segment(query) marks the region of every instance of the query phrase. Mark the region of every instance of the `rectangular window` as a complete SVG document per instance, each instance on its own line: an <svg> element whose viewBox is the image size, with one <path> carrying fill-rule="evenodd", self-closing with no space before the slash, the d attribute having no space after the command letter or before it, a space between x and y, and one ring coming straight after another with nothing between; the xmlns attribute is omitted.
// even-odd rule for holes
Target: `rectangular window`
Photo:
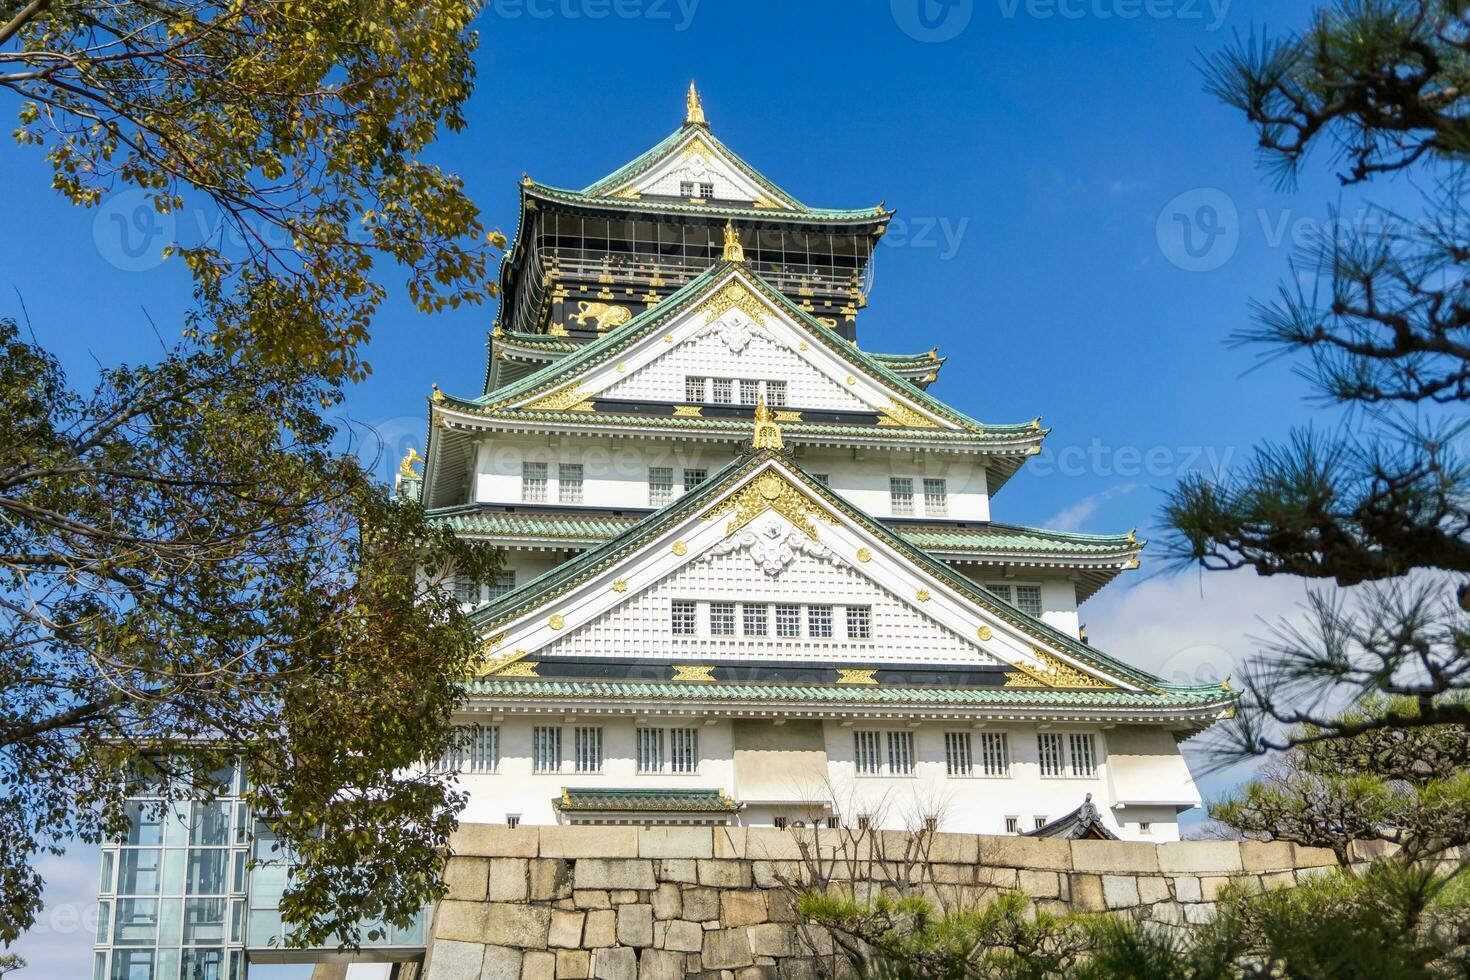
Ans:
<svg viewBox="0 0 1470 980"><path fill-rule="evenodd" d="M769 614L768 607L764 604L757 604L747 603L742 605L743 631L745 636L756 637L763 637L768 635L769 629Z"/></svg>
<svg viewBox="0 0 1470 980"><path fill-rule="evenodd" d="M715 186L712 182L701 182L699 185L699 195L703 198L713 198Z"/></svg>
<svg viewBox="0 0 1470 980"><path fill-rule="evenodd" d="M547 498L547 480L548 468L545 462L524 462L523 467L522 488L523 502L532 503L544 503Z"/></svg>
<svg viewBox="0 0 1470 980"><path fill-rule="evenodd" d="M773 828L783 830L787 829L788 819L786 816L778 815L773 817Z"/></svg>
<svg viewBox="0 0 1470 980"><path fill-rule="evenodd" d="M685 492L691 491L699 486L707 477L707 470L702 468L687 468L683 470L683 488Z"/></svg>
<svg viewBox="0 0 1470 980"><path fill-rule="evenodd" d="M659 728L638 728L636 734L637 767L640 774L656 774L662 772L664 763L664 730Z"/></svg>
<svg viewBox="0 0 1470 980"><path fill-rule="evenodd" d="M981 770L983 775L989 777L1009 777L1009 756L1007 735L1002 732L981 732Z"/></svg>
<svg viewBox="0 0 1470 980"><path fill-rule="evenodd" d="M940 478L925 478L923 484L925 507L925 515L929 517L944 517L948 515L947 498L947 480Z"/></svg>
<svg viewBox="0 0 1470 980"><path fill-rule="evenodd" d="M847 606L845 610L846 634L848 639L857 639L866 640L872 638L872 625L871 608L866 606Z"/></svg>
<svg viewBox="0 0 1470 980"><path fill-rule="evenodd" d="M1017 834L1019 831L1019 818L1016 816L1007 816L1004 818L1005 834Z"/></svg>
<svg viewBox="0 0 1470 980"><path fill-rule="evenodd" d="M1044 828L1048 822L1046 815L1035 815L1033 818L1035 830L1040 830Z"/></svg>
<svg viewBox="0 0 1470 980"><path fill-rule="evenodd" d="M779 604L775 607L776 629L776 636L782 638L795 638L800 636L800 607L796 605Z"/></svg>
<svg viewBox="0 0 1470 980"><path fill-rule="evenodd" d="M497 573L495 580L489 591L489 596L492 601L514 590L516 583L516 572L512 570L503 570Z"/></svg>
<svg viewBox="0 0 1470 980"><path fill-rule="evenodd" d="M130 848L121 850L120 859L120 869L117 890L120 895L154 895L158 894L159 884L161 851L157 849L134 849Z"/></svg>
<svg viewBox="0 0 1470 980"><path fill-rule="evenodd" d="M565 463L559 464L558 473L558 482L559 502L565 504L581 504L583 500L584 471L582 464L574 464Z"/></svg>
<svg viewBox="0 0 1470 980"><path fill-rule="evenodd" d="M748 406L753 406L757 404L759 397L760 382L756 380L744 379L739 382L740 388L740 404Z"/></svg>
<svg viewBox="0 0 1470 980"><path fill-rule="evenodd" d="M808 636L814 638L832 638L832 607L828 605L813 605L808 607Z"/></svg>
<svg viewBox="0 0 1470 980"><path fill-rule="evenodd" d="M712 379L711 402L715 404L733 404L733 399L734 384L732 379L722 378Z"/></svg>
<svg viewBox="0 0 1470 980"><path fill-rule="evenodd" d="M689 376L686 379L686 389L685 400L692 403L702 403L706 400L707 379L703 377Z"/></svg>
<svg viewBox="0 0 1470 980"><path fill-rule="evenodd" d="M988 583L985 587L999 598L1009 603L1012 601L1012 591L1010 586L1006 584L992 583Z"/></svg>
<svg viewBox="0 0 1470 980"><path fill-rule="evenodd" d="M736 632L736 621L735 602L711 602L710 607L710 634L717 636L733 636Z"/></svg>
<svg viewBox="0 0 1470 980"><path fill-rule="evenodd" d="M697 605L694 601L682 600L674 600L672 604L671 621L672 634L682 636L691 636L697 634Z"/></svg>
<svg viewBox="0 0 1470 980"><path fill-rule="evenodd" d="M506 817L506 824L507 828L514 829L518 827L520 823L521 817L519 814L508 814Z"/></svg>
<svg viewBox="0 0 1470 980"><path fill-rule="evenodd" d="M1016 598L1014 603L1023 612L1034 617L1041 617L1042 611L1041 590L1039 586L1029 585L1018 585L1015 589Z"/></svg>
<svg viewBox="0 0 1470 980"><path fill-rule="evenodd" d="M1152 835L1151 822L1149 821L1140 821L1138 825L1138 833L1141 835Z"/></svg>
<svg viewBox="0 0 1470 980"><path fill-rule="evenodd" d="M856 771L858 775L880 775L882 771L880 740L880 733L873 731L858 731L854 733L855 739L855 757Z"/></svg>
<svg viewBox="0 0 1470 980"><path fill-rule="evenodd" d="M945 732L946 774L952 777L969 777L972 773L971 735L967 732Z"/></svg>
<svg viewBox="0 0 1470 980"><path fill-rule="evenodd" d="M557 727L546 727L538 726L533 729L533 771L537 773L556 773L560 771L561 755L561 729Z"/></svg>
<svg viewBox="0 0 1470 980"><path fill-rule="evenodd" d="M574 730L575 771L579 773L601 773L603 766L602 736L603 730L599 727L579 727Z"/></svg>
<svg viewBox="0 0 1470 980"><path fill-rule="evenodd" d="M1039 733L1038 738L1038 753L1041 777L1062 777L1066 775L1064 759L1063 736L1058 733Z"/></svg>
<svg viewBox="0 0 1470 980"><path fill-rule="evenodd" d="M682 774L692 774L698 771L699 754L698 745L698 730L691 728L669 729L669 737L671 772Z"/></svg>
<svg viewBox="0 0 1470 980"><path fill-rule="evenodd" d="M480 600L480 586L477 580L470 576L458 575L454 579L454 592L456 601L462 604L478 604Z"/></svg>
<svg viewBox="0 0 1470 980"><path fill-rule="evenodd" d="M830 474L824 473L813 473L811 475L814 480L823 486L830 488Z"/></svg>
<svg viewBox="0 0 1470 980"><path fill-rule="evenodd" d="M476 773L493 773L498 770L499 756L499 730L497 726L466 725L456 727L455 734L456 742L444 759L444 767L450 771Z"/></svg>
<svg viewBox="0 0 1470 980"><path fill-rule="evenodd" d="M766 381L766 399L769 406L776 407L784 407L787 403L787 381Z"/></svg>
<svg viewBox="0 0 1470 980"><path fill-rule="evenodd" d="M663 507L673 500L673 472L671 467L649 467L649 504L653 507Z"/></svg>
<svg viewBox="0 0 1470 980"><path fill-rule="evenodd" d="M871 823L871 816L866 814L860 814L857 816L856 823L857 829L864 831L869 830Z"/></svg>
<svg viewBox="0 0 1470 980"><path fill-rule="evenodd" d="M901 776L914 775L914 746L913 733L909 731L891 731L887 733L888 769L890 775Z"/></svg>
<svg viewBox="0 0 1470 980"><path fill-rule="evenodd" d="M1079 778L1092 778L1096 773L1096 757L1094 735L1087 733L1071 733L1069 737L1069 742L1071 769L1072 776Z"/></svg>
<svg viewBox="0 0 1470 980"><path fill-rule="evenodd" d="M914 514L913 482L911 478L901 477L891 477L890 484L891 508L893 516L910 516Z"/></svg>

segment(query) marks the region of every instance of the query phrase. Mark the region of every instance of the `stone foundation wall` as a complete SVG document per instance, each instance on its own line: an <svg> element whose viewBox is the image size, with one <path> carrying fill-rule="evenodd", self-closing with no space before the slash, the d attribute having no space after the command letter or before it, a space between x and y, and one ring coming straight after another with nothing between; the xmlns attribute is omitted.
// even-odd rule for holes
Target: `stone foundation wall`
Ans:
<svg viewBox="0 0 1470 980"><path fill-rule="evenodd" d="M830 973L831 940L797 921L789 883L805 880L815 866L827 879L861 893L879 882L923 873L923 890L939 903L978 903L1002 890L1018 890L1044 906L1090 910L1114 910L1172 926L1204 921L1223 885L1239 877L1268 887L1293 883L1336 864L1330 851L1288 845L1222 842L1133 843L936 834L921 838L899 833L793 832L762 828L504 827L467 824L455 836L446 874L449 893L434 915L425 970L428 980L546 980L595 977L610 980L813 978ZM806 833L806 859L796 833Z"/></svg>

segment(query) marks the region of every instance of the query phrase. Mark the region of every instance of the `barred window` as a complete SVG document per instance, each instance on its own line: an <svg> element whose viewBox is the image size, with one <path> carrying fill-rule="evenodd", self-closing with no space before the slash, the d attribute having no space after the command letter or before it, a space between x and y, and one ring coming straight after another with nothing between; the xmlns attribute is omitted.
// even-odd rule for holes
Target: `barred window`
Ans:
<svg viewBox="0 0 1470 980"><path fill-rule="evenodd" d="M649 467L649 505L655 507L663 507L672 501L673 472L671 467Z"/></svg>
<svg viewBox="0 0 1470 980"><path fill-rule="evenodd" d="M560 770L561 754L561 731L560 727L538 726L533 729L533 771L537 773L555 773Z"/></svg>
<svg viewBox="0 0 1470 980"><path fill-rule="evenodd" d="M988 583L986 586L987 589L1001 599L1009 603L1012 601L1012 590L1010 585L998 583Z"/></svg>
<svg viewBox="0 0 1470 980"><path fill-rule="evenodd" d="M1035 815L1033 818L1035 830L1041 830L1047 825L1048 821L1046 815Z"/></svg>
<svg viewBox="0 0 1470 980"><path fill-rule="evenodd" d="M1007 734L1002 732L981 732L981 762L983 775L990 777L1009 777L1009 756Z"/></svg>
<svg viewBox="0 0 1470 980"><path fill-rule="evenodd" d="M636 732L637 769L640 774L654 774L662 772L664 763L664 730L659 728L638 728Z"/></svg>
<svg viewBox="0 0 1470 980"><path fill-rule="evenodd" d="M736 631L736 623L735 602L711 602L710 607L710 634L718 636L734 636Z"/></svg>
<svg viewBox="0 0 1470 980"><path fill-rule="evenodd" d="M694 403L700 403L705 402L707 378L688 375L686 382L685 400Z"/></svg>
<svg viewBox="0 0 1470 980"><path fill-rule="evenodd" d="M890 484L891 510L894 516L911 516L914 512L913 482L911 478L901 477L891 477Z"/></svg>
<svg viewBox="0 0 1470 980"><path fill-rule="evenodd" d="M1042 610L1041 590L1039 586L1031 585L1018 585L1015 590L1016 594L1015 604L1023 612L1034 617L1041 616Z"/></svg>
<svg viewBox="0 0 1470 980"><path fill-rule="evenodd" d="M1066 771L1064 759L1063 736L1058 733L1039 733L1038 738L1038 752L1041 777L1062 777L1066 775Z"/></svg>
<svg viewBox="0 0 1470 980"><path fill-rule="evenodd" d="M766 399L769 406L776 407L786 406L787 402L787 381L766 381Z"/></svg>
<svg viewBox="0 0 1470 980"><path fill-rule="evenodd" d="M1096 755L1093 735L1088 733L1071 733L1069 737L1071 772L1072 776L1079 778L1090 778L1096 774Z"/></svg>
<svg viewBox="0 0 1470 980"><path fill-rule="evenodd" d="M498 770L499 758L499 730L497 726L466 725L455 727L453 745L443 759L444 769L455 772L480 773L493 773Z"/></svg>
<svg viewBox="0 0 1470 980"><path fill-rule="evenodd" d="M454 579L454 593L456 601L462 604L478 604L480 600L480 584L476 579L470 576L458 575Z"/></svg>
<svg viewBox="0 0 1470 980"><path fill-rule="evenodd" d="M697 729L689 728L669 729L671 772L688 774L697 772L699 758Z"/></svg>
<svg viewBox="0 0 1470 980"><path fill-rule="evenodd" d="M890 775L905 776L914 774L914 746L913 733L909 731L891 731L887 733L888 765Z"/></svg>
<svg viewBox="0 0 1470 980"><path fill-rule="evenodd" d="M534 503L546 502L547 497L547 478L548 468L545 462L524 462L523 467L522 489L523 493L523 502Z"/></svg>
<svg viewBox="0 0 1470 980"><path fill-rule="evenodd" d="M846 634L848 639L872 639L872 625L871 608L867 606L847 606L845 610Z"/></svg>
<svg viewBox="0 0 1470 980"><path fill-rule="evenodd" d="M489 591L489 598L493 600L510 592L516 587L516 572L512 570L503 570L497 573L495 580Z"/></svg>
<svg viewBox="0 0 1470 980"><path fill-rule="evenodd" d="M972 745L970 732L945 732L946 774L952 777L969 777L972 773Z"/></svg>
<svg viewBox="0 0 1470 980"><path fill-rule="evenodd" d="M943 517L948 515L947 498L947 480L940 478L925 478L923 484L925 507L925 515L931 517Z"/></svg>
<svg viewBox="0 0 1470 980"><path fill-rule="evenodd" d="M690 636L697 634L697 605L694 601L684 600L673 600L671 610L671 627L673 635Z"/></svg>
<svg viewBox="0 0 1470 980"><path fill-rule="evenodd" d="M776 629L776 636L783 638L794 638L800 636L800 609L799 605L779 604L775 607Z"/></svg>
<svg viewBox="0 0 1470 980"><path fill-rule="evenodd" d="M814 638L832 638L832 607L828 605L813 605L808 607L808 636Z"/></svg>
<svg viewBox="0 0 1470 980"><path fill-rule="evenodd" d="M603 767L602 736L603 730L599 727L577 727L574 732L575 770L579 773L600 773Z"/></svg>
<svg viewBox="0 0 1470 980"><path fill-rule="evenodd" d="M750 406L756 405L759 399L760 382L757 380L743 379L739 382L740 390L740 404Z"/></svg>
<svg viewBox="0 0 1470 980"><path fill-rule="evenodd" d="M745 636L763 637L769 634L769 614L768 607L764 604L746 603L742 605L743 631Z"/></svg>
<svg viewBox="0 0 1470 980"><path fill-rule="evenodd" d="M714 378L712 382L711 402L718 404L733 404L733 391L734 387L732 379L724 378Z"/></svg>
<svg viewBox="0 0 1470 980"><path fill-rule="evenodd" d="M875 731L858 731L854 733L855 739L855 755L856 771L858 775L880 775L882 771L882 764L880 742L880 733Z"/></svg>
<svg viewBox="0 0 1470 980"><path fill-rule="evenodd" d="M558 478L559 502L565 504L579 504L583 502L583 465L564 463L559 465Z"/></svg>
<svg viewBox="0 0 1470 980"><path fill-rule="evenodd" d="M1007 816L1004 818L1005 832L1008 834L1019 834L1019 817L1015 816Z"/></svg>
<svg viewBox="0 0 1470 980"><path fill-rule="evenodd" d="M824 473L812 473L811 476L817 483L830 488L830 474Z"/></svg>
<svg viewBox="0 0 1470 980"><path fill-rule="evenodd" d="M683 489L687 492L692 490L699 486L707 477L707 470L702 468L687 468L683 470Z"/></svg>

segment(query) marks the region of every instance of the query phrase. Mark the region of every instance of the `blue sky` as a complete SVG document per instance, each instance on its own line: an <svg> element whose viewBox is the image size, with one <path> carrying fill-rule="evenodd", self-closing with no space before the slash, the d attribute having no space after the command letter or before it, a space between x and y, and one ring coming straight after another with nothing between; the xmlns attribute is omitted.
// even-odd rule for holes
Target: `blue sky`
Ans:
<svg viewBox="0 0 1470 980"><path fill-rule="evenodd" d="M718 0L519 0L482 16L479 87L468 107L469 129L437 145L432 157L462 175L488 226L514 230L517 180L524 171L547 183L581 187L622 164L679 126L687 80L696 78L716 134L785 189L814 206L861 207L885 200L900 216L878 250L871 304L859 319L859 342L870 351L914 351L937 345L950 360L934 393L976 417L1001 423L1044 416L1050 449L995 498L995 519L1096 531L1151 530L1165 489L1183 472L1245 458L1251 445L1312 415L1288 363L1255 367L1255 352L1225 346L1227 335L1246 324L1251 298L1267 298L1287 273L1293 244L1339 212L1355 216L1363 199L1340 189L1322 157L1294 190L1278 191L1256 165L1253 136L1241 117L1204 93L1196 62L1240 33L1297 27L1308 5L1239 0L822 0L783 4ZM119 194L94 211L75 210L46 189L50 177L38 152L6 149L0 316L28 315L33 328L80 382L100 363L149 358L158 350L154 332L176 336L189 285L178 268L154 261L162 235L120 234L137 201ZM1094 643L1172 676L1222 676L1248 652L1262 619L1291 612L1301 586L1232 576L1151 576L1149 564L1083 607ZM379 319L368 354L375 373L350 394L346 414L380 427L398 453L423 433L424 398L432 381L451 393L478 395L491 308L421 316L396 296ZM92 852L47 864L55 883L46 926L19 944L36 965L21 976L83 976L91 937L54 919L91 902ZM1373 199L1391 203L1404 189L1379 186Z"/></svg>

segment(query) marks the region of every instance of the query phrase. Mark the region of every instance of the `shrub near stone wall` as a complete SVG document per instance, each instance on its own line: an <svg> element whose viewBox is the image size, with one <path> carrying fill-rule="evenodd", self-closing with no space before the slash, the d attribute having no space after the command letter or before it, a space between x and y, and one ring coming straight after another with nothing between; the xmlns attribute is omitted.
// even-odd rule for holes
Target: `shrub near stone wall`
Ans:
<svg viewBox="0 0 1470 980"><path fill-rule="evenodd" d="M832 941L796 919L789 882L806 880L813 869L792 832L761 828L505 827L466 824L455 836L446 872L448 893L434 914L426 966L427 980L546 980L595 977L605 980L660 980L690 976L735 980L820 977ZM1001 890L1018 890L1038 903L1085 910L1130 910L1140 918L1176 925L1206 920L1221 887L1235 877L1270 886L1292 883L1336 863L1330 851L1279 844L1220 842L1138 843L933 834L923 841L924 888L942 901L977 902ZM834 882L867 877L874 865L844 860L853 843L840 832L805 832L821 875ZM868 852L889 857L913 851L911 834L866 834Z"/></svg>

